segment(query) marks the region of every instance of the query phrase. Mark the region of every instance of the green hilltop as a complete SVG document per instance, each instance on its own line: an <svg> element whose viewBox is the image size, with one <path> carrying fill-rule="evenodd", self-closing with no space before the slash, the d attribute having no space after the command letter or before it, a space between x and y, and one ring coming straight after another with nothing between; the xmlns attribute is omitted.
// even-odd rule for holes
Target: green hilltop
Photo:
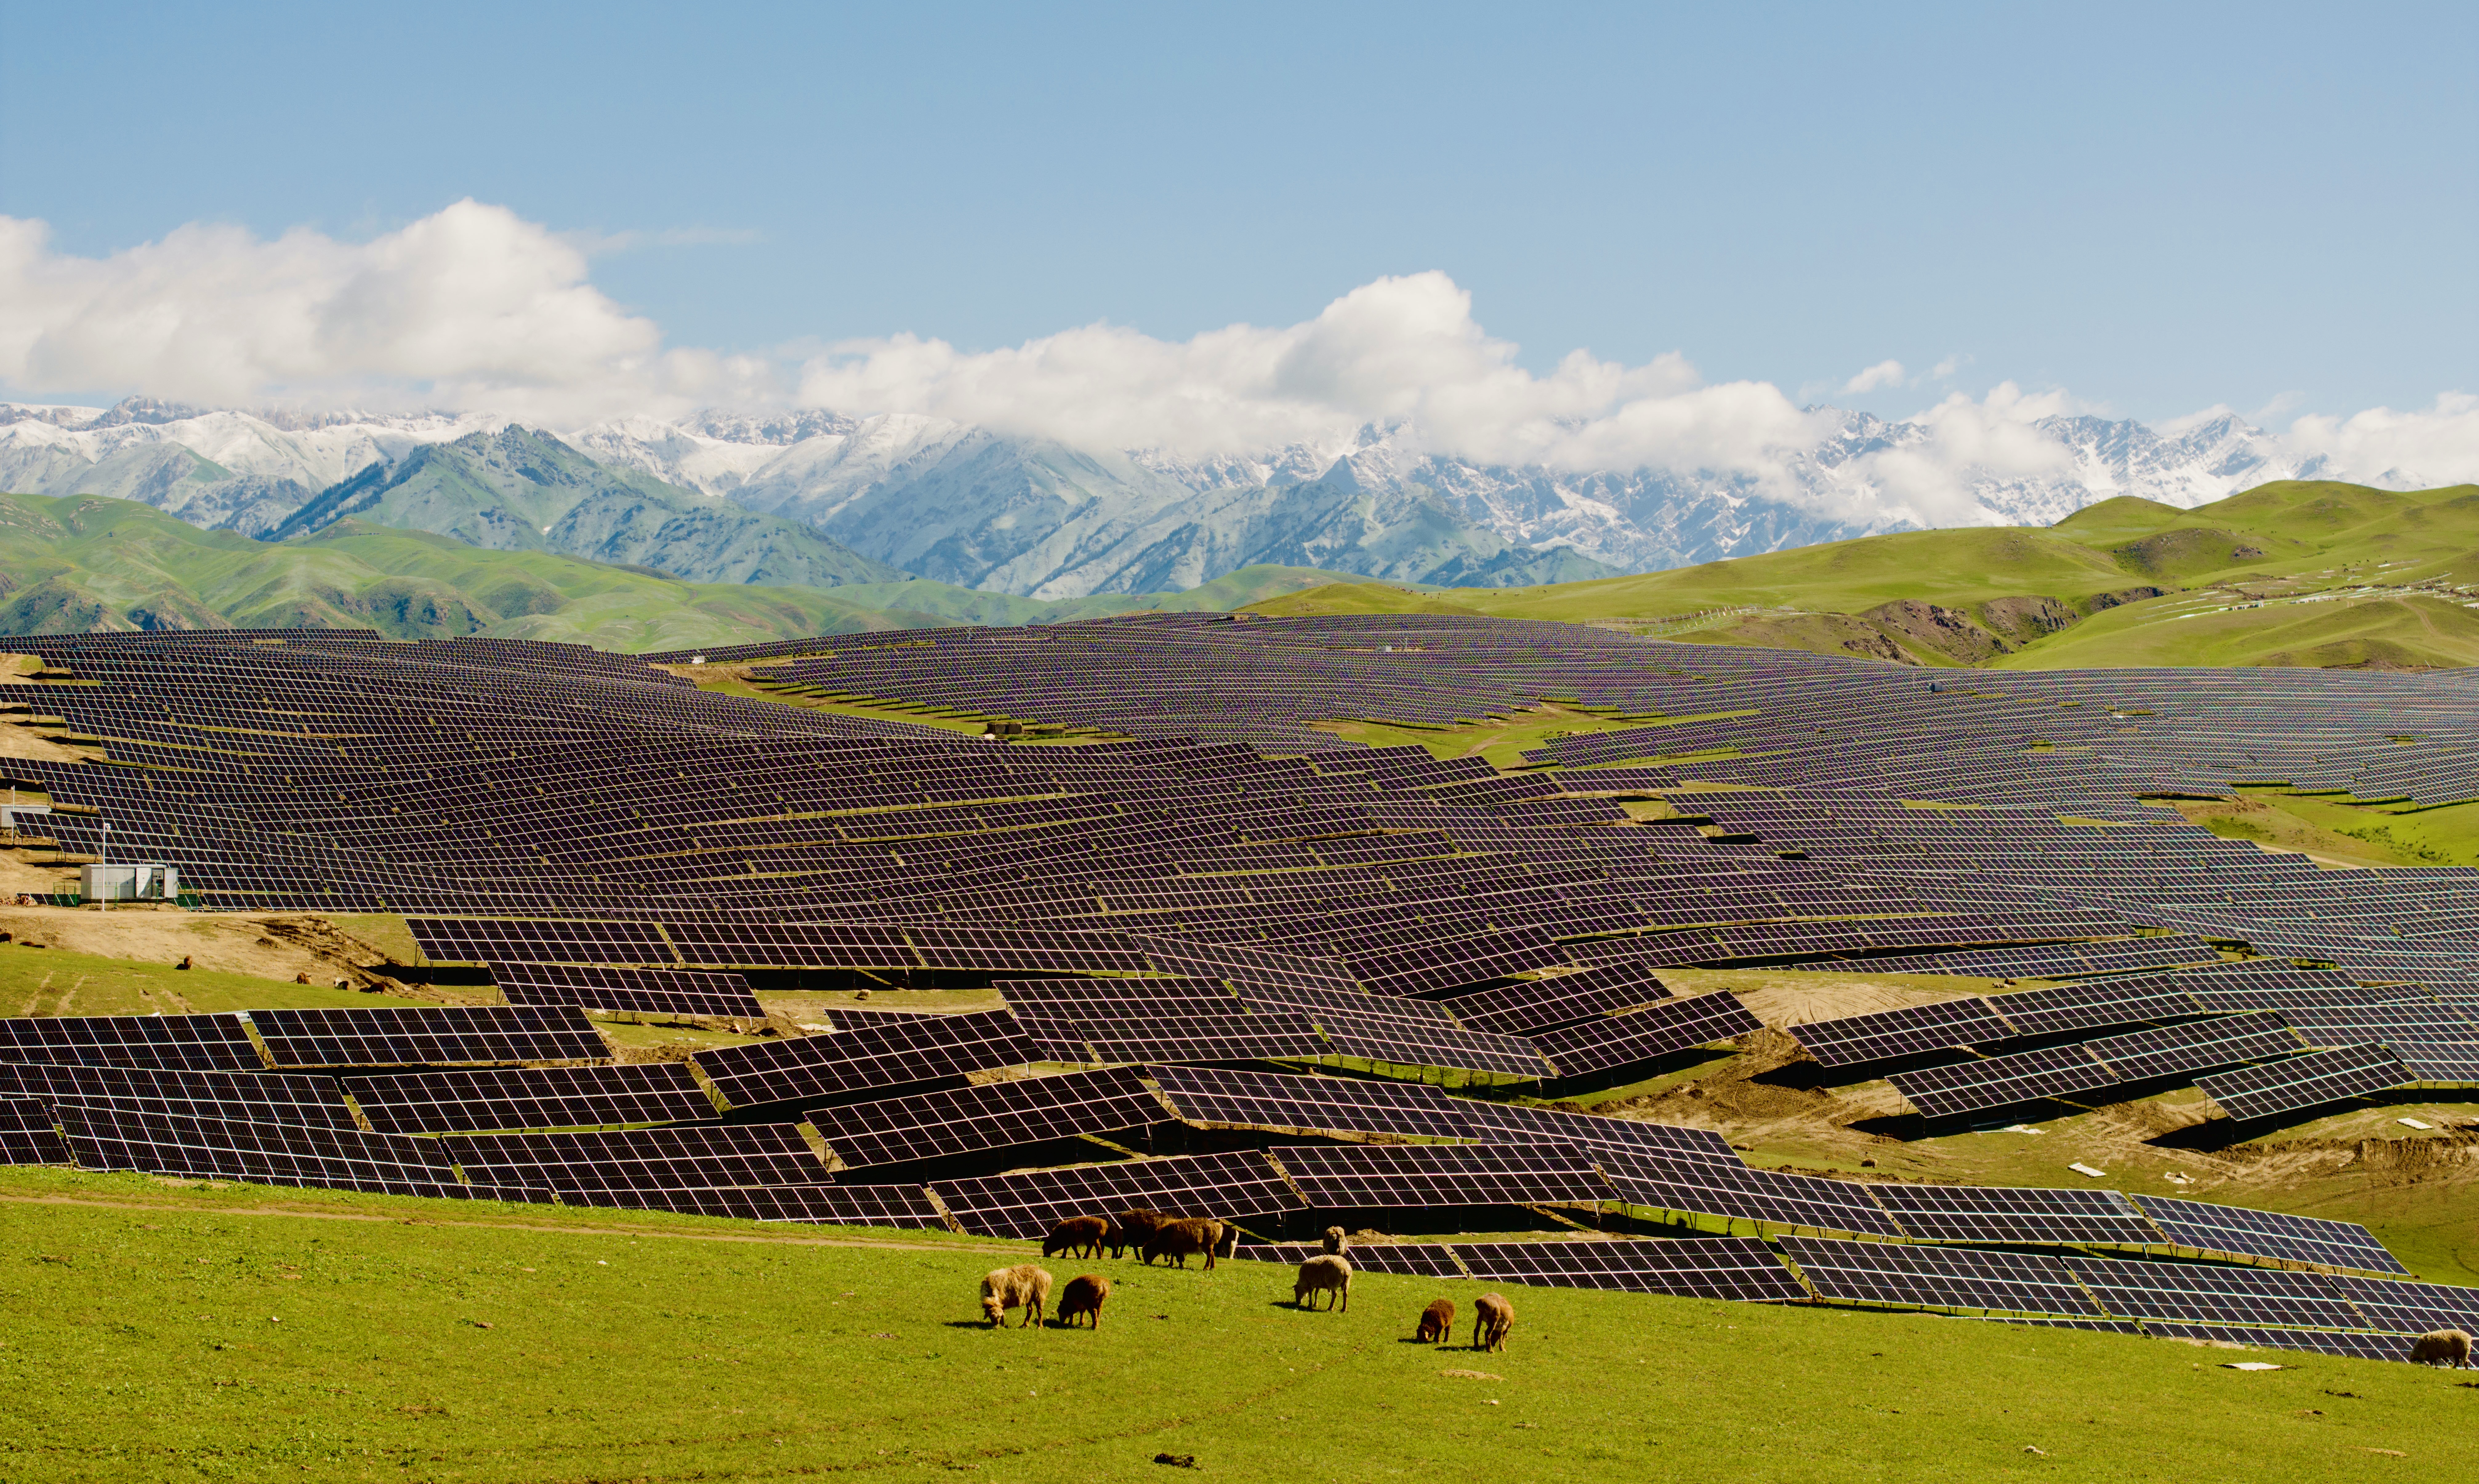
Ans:
<svg viewBox="0 0 2479 1484"><path fill-rule="evenodd" d="M1622 626L1700 642L1797 648L1920 664L2042 668L2211 665L2446 667L2479 662L2479 486L2396 492L2330 481L2276 481L2189 511L2132 497L2104 500L2046 528L1988 527L1894 533L1636 576L1546 587L1459 590L1446 601L1470 612ZM1408 612L1388 590L1358 581L1284 596L1255 612Z"/></svg>

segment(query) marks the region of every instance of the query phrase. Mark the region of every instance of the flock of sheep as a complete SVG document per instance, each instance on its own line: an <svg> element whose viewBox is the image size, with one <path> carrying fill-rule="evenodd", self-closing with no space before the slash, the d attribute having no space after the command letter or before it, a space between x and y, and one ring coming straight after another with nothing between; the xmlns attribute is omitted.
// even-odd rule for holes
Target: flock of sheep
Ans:
<svg viewBox="0 0 2479 1484"><path fill-rule="evenodd" d="M1100 1256L1106 1246L1114 1260L1132 1249L1147 1264L1166 1256L1185 1268L1188 1256L1202 1253L1206 1270L1214 1268L1217 1251L1238 1233L1221 1221L1205 1218L1177 1218L1141 1208L1125 1211L1115 1219L1084 1215L1058 1224L1044 1241L1042 1255ZM979 1303L992 1329L1000 1327L1009 1309L1025 1311L1018 1327L1041 1323L1049 1307L1055 1277L1039 1266L1029 1263L992 1270L981 1282ZM1345 1254L1347 1239L1342 1227L1329 1227L1323 1237L1323 1252L1299 1264L1294 1286L1294 1307L1314 1309L1316 1294L1327 1294L1327 1308L1346 1312L1353 1269ZM1071 1327L1083 1317L1095 1329L1112 1288L1109 1278L1086 1273L1071 1279L1061 1295L1055 1315L1061 1325ZM1502 1350L1513 1322L1512 1306L1503 1296L1491 1292L1476 1300L1472 1348ZM1416 1338L1425 1343L1450 1342L1456 1306L1448 1299L1432 1300L1419 1318Z"/></svg>

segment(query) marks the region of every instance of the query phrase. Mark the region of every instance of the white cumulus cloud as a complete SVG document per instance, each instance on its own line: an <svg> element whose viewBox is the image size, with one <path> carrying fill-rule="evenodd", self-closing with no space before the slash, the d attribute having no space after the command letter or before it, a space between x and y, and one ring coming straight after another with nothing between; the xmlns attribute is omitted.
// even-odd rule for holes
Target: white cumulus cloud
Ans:
<svg viewBox="0 0 2479 1484"><path fill-rule="evenodd" d="M1900 361L1888 359L1871 366L1850 378L1840 389L1841 395L1859 395L1885 388L1903 386L1905 381L1905 370Z"/></svg>

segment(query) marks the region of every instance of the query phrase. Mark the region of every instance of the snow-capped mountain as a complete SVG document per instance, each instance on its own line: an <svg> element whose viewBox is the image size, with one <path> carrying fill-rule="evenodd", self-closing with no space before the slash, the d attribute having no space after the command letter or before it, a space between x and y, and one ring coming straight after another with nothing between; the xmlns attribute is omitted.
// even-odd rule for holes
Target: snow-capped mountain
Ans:
<svg viewBox="0 0 2479 1484"><path fill-rule="evenodd" d="M1900 422L1820 409L1815 446L1785 450L1771 470L1583 472L1478 463L1428 450L1417 427L1366 427L1348 442L1194 459L1156 449L1092 449L921 416L711 410L676 421L640 417L554 431L558 440L595 462L803 525L875 561L958 585L1046 598L1188 588L1252 562L1314 565L1393 579L1496 586L1653 570L1930 524L2047 525L2095 500L2127 494L2190 507L2269 479L2319 473L2271 435L2227 415L2162 432L2134 422L2060 416L2009 425L2004 455L1963 457L1932 418ZM134 399L110 409L0 405L0 489L43 494L97 493L143 500L198 525L266 536L327 491L425 446L503 430L509 420L473 414L274 413L188 408Z"/></svg>

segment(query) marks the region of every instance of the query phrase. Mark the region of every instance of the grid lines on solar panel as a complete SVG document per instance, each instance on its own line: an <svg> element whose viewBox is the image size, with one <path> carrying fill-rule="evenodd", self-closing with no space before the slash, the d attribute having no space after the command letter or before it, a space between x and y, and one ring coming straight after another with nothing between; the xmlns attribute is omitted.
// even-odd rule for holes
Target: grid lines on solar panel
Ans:
<svg viewBox="0 0 2479 1484"><path fill-rule="evenodd" d="M2414 1335L2443 1329L2461 1329L2467 1333L2479 1333L2479 1290L2420 1282L2335 1275L2331 1280L2364 1318L2366 1328Z"/></svg>
<svg viewBox="0 0 2479 1484"><path fill-rule="evenodd" d="M1434 1242L1352 1243L1343 1254L1355 1271L1380 1272L1399 1275L1459 1278L1467 1276L1451 1246ZM1233 1260L1295 1265L1324 1254L1320 1243L1277 1243L1273 1244L1241 1244L1234 1247Z"/></svg>
<svg viewBox="0 0 2479 1484"><path fill-rule="evenodd" d="M2059 1259L2108 1313L2129 1318L2243 1324L2299 1325L2356 1329L2365 1322L2332 1279L2320 1274L2269 1268L2082 1257L2068 1253Z"/></svg>
<svg viewBox="0 0 2479 1484"><path fill-rule="evenodd" d="M1869 1187L1877 1201L1909 1236L1918 1241L2022 1243L2081 1243L2133 1246L2159 1245L2160 1235L2120 1192L2107 1190L1931 1186L1888 1182Z"/></svg>
<svg viewBox="0 0 2479 1484"><path fill-rule="evenodd" d="M412 1134L539 1129L577 1129L712 1120L717 1110L684 1064L668 1062L605 1066L461 1069L356 1077L346 1085L372 1128L385 1132Z"/></svg>
<svg viewBox="0 0 2479 1484"><path fill-rule="evenodd" d="M2349 1331L2155 1320L2144 1323L2144 1333L2168 1338L2182 1338L2262 1348L2333 1355L2370 1360L2408 1361L2410 1350L2409 1336Z"/></svg>
<svg viewBox="0 0 2479 1484"><path fill-rule="evenodd" d="M67 1164L73 1163L71 1152L55 1128L51 1110L39 1100L12 1096L0 1098L0 1164Z"/></svg>
<svg viewBox="0 0 2479 1484"><path fill-rule="evenodd" d="M330 1067L513 1063L535 1062L608 1062L611 1050L580 1011L573 1007L466 1006L337 1010L270 1010L252 1012L251 1021L265 1042L268 1061L278 1067Z"/></svg>
<svg viewBox="0 0 2479 1484"><path fill-rule="evenodd" d="M1454 996L1445 1006L1462 1024L1474 1030L1527 1035L1610 1012L1671 999L1670 989L1640 964L1618 963L1548 979L1522 981L1504 986Z"/></svg>
<svg viewBox="0 0 2479 1484"><path fill-rule="evenodd" d="M2138 1192L2129 1198L2175 1246L2208 1255L2295 1264L2407 1276L2409 1270L2361 1224L2173 1198Z"/></svg>
<svg viewBox="0 0 2479 1484"><path fill-rule="evenodd" d="M1459 1106L1469 1123L1484 1141L1572 1143L1588 1150L1607 1148L1725 1164L1735 1169L1746 1165L1723 1135L1707 1130L1643 1119L1566 1112L1562 1110L1460 1099Z"/></svg>
<svg viewBox="0 0 2479 1484"><path fill-rule="evenodd" d="M1052 1035L1073 1035L1091 1060L1106 1062L1202 1062L1282 1060L1316 1061L1330 1054L1331 1048L1319 1037L1308 1016L1294 1011L1222 1015L1137 1017L1069 1026L1060 1022L1039 1022Z"/></svg>
<svg viewBox="0 0 2479 1484"><path fill-rule="evenodd" d="M2132 1082L2295 1055L2303 1046L2278 1016L2267 1012L2255 1012L2124 1035L2086 1043L2089 1050L2117 1073L2119 1081Z"/></svg>
<svg viewBox="0 0 2479 1484"><path fill-rule="evenodd" d="M1300 1209L1302 1200L1263 1153L1253 1152L1130 1161L932 1183L931 1189L967 1233L983 1236L1022 1239L1044 1237L1059 1221L1080 1215L1111 1216L1136 1206L1181 1217L1244 1218Z"/></svg>
<svg viewBox="0 0 2479 1484"><path fill-rule="evenodd" d="M1384 1065L1447 1068L1530 1081L1546 1077L1549 1067L1524 1038L1470 1031L1450 1025L1416 1021L1384 1014L1322 1009L1311 1014L1337 1056Z"/></svg>
<svg viewBox="0 0 2479 1484"><path fill-rule="evenodd" d="M1931 1118L1962 1116L2036 1099L2065 1097L2111 1086L2121 1080L2083 1045L2066 1045L1930 1068L1888 1074L1885 1080L1923 1114Z"/></svg>
<svg viewBox="0 0 2479 1484"><path fill-rule="evenodd" d="M731 1107L831 1098L1033 1062L1037 1054L1010 1014L1001 1011L891 1020L823 1036L766 1041L699 1052L691 1058Z"/></svg>
<svg viewBox="0 0 2479 1484"><path fill-rule="evenodd" d="M1454 1252L1471 1277L1491 1281L1756 1302L1807 1302L1810 1295L1765 1242L1753 1239L1722 1237L1631 1241L1579 1241L1454 1243Z"/></svg>
<svg viewBox="0 0 2479 1484"><path fill-rule="evenodd" d="M2451 1086L2479 1085L2479 1045L2466 1042L2441 1043L2411 1040L2389 1040L2385 1045L2408 1070L2414 1083Z"/></svg>
<svg viewBox="0 0 2479 1484"><path fill-rule="evenodd" d="M1725 990L1675 1000L1662 1001L1634 1011L1536 1033L1529 1039L1562 1076L1573 1077L1637 1063L1689 1048L1763 1030L1763 1023L1733 995Z"/></svg>
<svg viewBox="0 0 2479 1484"><path fill-rule="evenodd" d="M2010 1038L2018 1033L1981 998L1967 998L1806 1024L1791 1027L1791 1035L1820 1062L1828 1066L1844 1066Z"/></svg>
<svg viewBox="0 0 2479 1484"><path fill-rule="evenodd" d="M844 1166L852 1168L903 1163L1131 1129L1166 1120L1167 1113L1135 1068L1115 1068L982 1085L958 1089L811 1110L808 1117Z"/></svg>
<svg viewBox="0 0 2479 1484"><path fill-rule="evenodd" d="M2060 1261L2052 1256L1786 1236L1779 1243L1818 1296L1831 1302L1899 1307L2092 1318L2106 1317Z"/></svg>
<svg viewBox="0 0 2479 1484"><path fill-rule="evenodd" d="M762 1019L765 1013L744 978L738 974L680 969L633 969L617 967L496 962L489 965L492 980L511 1005L570 1005L609 1011L753 1019Z"/></svg>
<svg viewBox="0 0 2479 1484"><path fill-rule="evenodd" d="M2412 1077L2394 1054L2380 1045L2360 1045L2314 1052L2285 1061L2197 1078L2196 1083L2232 1119L2243 1121L2313 1107L2403 1085Z"/></svg>
<svg viewBox="0 0 2479 1484"><path fill-rule="evenodd" d="M1189 1122L1284 1132L1377 1135L1416 1139L1469 1140L1477 1137L1461 1102L1428 1086L1368 1082L1338 1077L1297 1076L1170 1065L1147 1068L1175 1113Z"/></svg>
<svg viewBox="0 0 2479 1484"><path fill-rule="evenodd" d="M230 1013L153 1016L31 1017L0 1019L0 1061L16 1063L112 1065L168 1069L258 1071L266 1064L240 1018Z"/></svg>
<svg viewBox="0 0 2479 1484"><path fill-rule="evenodd" d="M352 1128L359 1125L337 1085L328 1078L262 1072L179 1071L131 1067L55 1064L0 1066L0 1094L33 1097L53 1105L69 1104L245 1121Z"/></svg>
<svg viewBox="0 0 2479 1484"><path fill-rule="evenodd" d="M458 1184L450 1160L434 1141L341 1128L261 1123L65 1105L55 1110L78 1164L83 1167L225 1178L256 1183L430 1193L414 1188Z"/></svg>
<svg viewBox="0 0 2479 1484"><path fill-rule="evenodd" d="M1824 1177L1751 1168L1745 1164L1672 1158L1662 1154L1604 1147L1592 1151L1607 1178L1628 1205L1658 1213L1728 1222L1747 1221L1767 1229L1902 1237L1903 1229L1871 1198L1869 1187Z"/></svg>
<svg viewBox="0 0 2479 1484"><path fill-rule="evenodd" d="M2149 978L2119 984L2106 982L2053 986L1989 996L1987 1004L2018 1033L2027 1036L2192 1018L2207 1008L2166 979Z"/></svg>
<svg viewBox="0 0 2479 1484"><path fill-rule="evenodd" d="M789 1185L741 1189L655 1190L605 1190L576 1193L582 1204L611 1208L658 1210L765 1222L890 1227L906 1229L946 1229L947 1223L921 1187L905 1185Z"/></svg>
<svg viewBox="0 0 2479 1484"><path fill-rule="evenodd" d="M525 1187L584 1194L610 1190L701 1190L827 1183L825 1168L792 1124L733 1124L667 1127L601 1132L449 1135L434 1142L479 1183Z"/></svg>
<svg viewBox="0 0 2479 1484"><path fill-rule="evenodd" d="M1346 1211L1407 1207L1521 1205L1596 1205L1620 1198L1588 1156L1572 1146L1543 1144L1483 1145L1286 1146L1268 1151L1312 1208Z"/></svg>

